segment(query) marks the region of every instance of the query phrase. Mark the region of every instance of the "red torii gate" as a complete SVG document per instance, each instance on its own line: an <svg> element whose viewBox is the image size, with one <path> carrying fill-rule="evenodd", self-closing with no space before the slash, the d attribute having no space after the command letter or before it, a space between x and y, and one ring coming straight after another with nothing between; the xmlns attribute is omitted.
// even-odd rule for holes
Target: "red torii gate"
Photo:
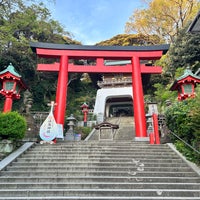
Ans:
<svg viewBox="0 0 200 200"><path fill-rule="evenodd" d="M48 43L32 43L31 41L30 45L32 49L39 57L50 58L56 58L60 59L60 63L48 64L38 64L37 71L58 71L58 79L56 95L56 104L54 114L55 119L58 124L64 125L66 105L67 95L68 72L97 73L132 73L132 78L133 98L135 125L136 137L147 137L146 126L144 103L143 91L141 73L145 73L158 74L162 73L162 68L157 66L146 66L140 64L140 60L156 60L160 59L163 53L166 53L169 48L169 45L141 46L95 46L73 45L58 44ZM69 59L96 59L96 65L79 65L69 64ZM104 63L105 60L131 60L131 64L123 66L105 66Z"/></svg>

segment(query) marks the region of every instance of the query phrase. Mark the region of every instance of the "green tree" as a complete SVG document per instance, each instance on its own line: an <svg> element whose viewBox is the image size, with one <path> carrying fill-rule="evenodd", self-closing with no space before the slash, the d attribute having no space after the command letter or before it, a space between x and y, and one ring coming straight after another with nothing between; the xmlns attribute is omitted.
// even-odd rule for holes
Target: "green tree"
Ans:
<svg viewBox="0 0 200 200"><path fill-rule="evenodd" d="M193 71L194 73L200 66L199 60L200 56L200 34L193 34L187 33L187 25L184 29L180 30L179 34L174 42L171 46L168 53L169 53L168 71L172 74L173 78L175 75L175 73L178 68L182 68L184 69L189 66Z"/></svg>
<svg viewBox="0 0 200 200"><path fill-rule="evenodd" d="M100 42L95 45L106 46L132 46L147 45L151 45L160 43L159 37L158 37L155 35L145 35L141 33L139 34L120 34L115 36L110 39L103 41Z"/></svg>
<svg viewBox="0 0 200 200"><path fill-rule="evenodd" d="M177 100L177 92L173 92L169 90L170 86L170 84L166 85L159 83L155 83L157 84L154 84L155 89L154 96L155 100L158 104L160 112L162 112L163 113L167 105L166 104L167 101L174 102Z"/></svg>
<svg viewBox="0 0 200 200"><path fill-rule="evenodd" d="M70 43L77 44L78 42L71 39L70 33L65 31L58 21L51 19L51 14L48 10L43 3L32 3L32 1L14 0L2 0L0 3L0 65L0 71L7 67L10 62L15 66L16 70L22 75L24 82L28 85L30 90L34 97L33 108L39 109L41 110L45 109L46 103L50 101L55 94L55 86L57 78L57 74L39 73L36 71L36 67L38 59L31 49L30 50L29 42L32 41L60 43ZM19 101L19 105L20 103L23 101Z"/></svg>

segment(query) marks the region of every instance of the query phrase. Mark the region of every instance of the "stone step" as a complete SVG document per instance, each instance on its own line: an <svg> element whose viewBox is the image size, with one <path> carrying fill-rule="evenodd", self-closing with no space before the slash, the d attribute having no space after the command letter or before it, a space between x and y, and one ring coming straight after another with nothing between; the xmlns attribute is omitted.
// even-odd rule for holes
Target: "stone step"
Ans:
<svg viewBox="0 0 200 200"><path fill-rule="evenodd" d="M43 150L38 151L34 151L25 153L25 155L31 155L35 154L36 155L41 154L41 153L45 155L48 154L53 154L58 155L59 152L61 156L62 155L64 154L68 155L73 154L78 154L82 155L86 154L91 155L100 155L98 154L107 155L107 154L114 155L146 155L144 154L151 155L177 155L173 152L169 152L162 150L164 151L153 151L146 149L148 150L141 150L141 152L140 152L137 150L122 150L118 149L114 150L99 150L101 149L95 150L90 149L86 150L82 149L78 150L70 149L69 150L65 149L65 150L54 149L52 150L47 150L41 151Z"/></svg>
<svg viewBox="0 0 200 200"><path fill-rule="evenodd" d="M175 171L184 172L191 172L191 168L187 167L156 167L149 167L142 165L138 166L134 166L128 167L127 166L114 168L111 166L100 166L96 165L98 166L87 166L83 167L79 166L70 166L72 167L66 166L59 166L55 168L55 166L48 166L48 172L53 172L57 171L64 172L68 171L72 172L77 171L117 171L127 171L127 169L130 170L150 171L169 172L177 172ZM10 167L7 167L7 171L5 172L17 172L15 173L22 172L33 172L31 171L38 172L46 172L47 170L47 168L38 166L37 167L27 166L14 166ZM0 174L3 173L2 171Z"/></svg>
<svg viewBox="0 0 200 200"><path fill-rule="evenodd" d="M82 152L80 151L88 152L93 151L93 152L97 151L101 151L105 152L109 151L113 152L118 151L123 152L127 151L128 152L132 152L139 153L140 151L145 153L146 152L155 152L160 153L164 152L171 153L173 152L168 148L167 147L158 149L159 148L152 148L128 147L113 147L115 148L109 147L108 148L104 147L70 147L71 148L60 146L60 148L56 147L52 148L41 148L31 149L32 152L40 152L44 150L44 152L53 151L51 152L63 151L67 151Z"/></svg>
<svg viewBox="0 0 200 200"><path fill-rule="evenodd" d="M42 163L44 162L33 163L32 162L30 166L30 163L24 162L13 162L11 166L12 167L17 168L27 168L31 167L36 168L34 167L41 168L46 168L47 165L49 169L50 168L60 168L60 166L62 166L66 168L69 167L69 168L73 168L77 166L80 167L87 167L85 168L94 167L109 167L114 168L117 166L117 168L131 168L135 166L132 162L128 163L116 163L118 164L114 163L106 162L102 163L98 162L89 163L85 162L76 162L70 163L62 162L56 163L48 162ZM179 163L171 163L167 162L161 163L156 163L152 161L151 162L147 162L139 163L147 167L161 167L159 168L166 167L173 167L178 169L182 167L186 167L188 166L187 164L183 162ZM9 170L10 166L7 167ZM78 165L75 165L76 164Z"/></svg>
<svg viewBox="0 0 200 200"><path fill-rule="evenodd" d="M161 197L152 197L154 198L148 197L140 197L136 196L128 197L121 197L123 196L117 197L110 196L102 197L98 197L92 196L94 197L85 196L81 197L74 196L66 197L60 196L56 197L54 196L49 196L47 197L0 197L1 200L200 200L200 197Z"/></svg>
<svg viewBox="0 0 200 200"><path fill-rule="evenodd" d="M60 148L56 147L47 148L39 148L31 150L33 152L40 152L42 151L47 152L51 151L53 152L62 151L60 152L64 151L68 152L69 151L80 152L82 151L87 152L94 151L92 152L99 151L105 152L109 151L113 152L117 151L124 152L132 152L139 153L140 151L145 153L146 152L161 152L159 153L165 152L172 153L169 148L165 147L166 148L153 148L135 147L114 147L116 148L108 147L109 148L103 147L76 147L66 147L60 146Z"/></svg>
<svg viewBox="0 0 200 200"><path fill-rule="evenodd" d="M147 155L139 154L141 155L133 154L110 154L111 153L104 154L106 153L98 154L84 154L65 152L67 153L61 153L60 155L51 153L38 154L38 156L36 155L27 155L27 154L17 158L19 160L37 160L45 159L49 158L49 160L54 160L52 159L61 160L71 160L69 159L79 160L77 159L83 160L87 159L92 161L93 160L103 160L107 159L114 160L119 160L132 161L133 159L138 160L148 160L152 159L159 160L171 160L169 159L175 160L179 160L181 161L182 159L176 155L170 154L161 155L157 155L145 154Z"/></svg>
<svg viewBox="0 0 200 200"><path fill-rule="evenodd" d="M11 177L18 176L25 176L23 177L29 176L27 177L38 176L43 177L48 176L53 178L58 176L67 177L73 174L73 176L117 176L121 177L122 176L128 176L132 177L138 175L136 176L143 177L157 176L162 177L196 177L196 173L192 172L177 172L179 171L174 172L152 171L148 171L128 170L124 172L125 171L88 171L90 170L84 171L70 171L62 172L58 171L58 170L53 173L52 172L48 172L48 168L47 170L44 174L44 172L34 172L36 171L28 172L17 172L17 176L16 173L16 171L5 171L1 172L1 176Z"/></svg>
<svg viewBox="0 0 200 200"><path fill-rule="evenodd" d="M3 197L34 197L39 197L54 196L67 197L74 196L78 197L81 196L81 197L85 196L105 197L109 196L116 197L121 197L119 196L125 197L140 196L151 197L151 198L160 196L165 197L173 196L178 197L200 197L200 192L199 190L179 189L161 189L163 190L155 189L98 189L94 188L96 189L27 189L29 190L23 189L0 189L0 196Z"/></svg>
<svg viewBox="0 0 200 200"><path fill-rule="evenodd" d="M48 183L44 182L34 183L30 182L26 183L19 183L21 182L15 183L10 183L4 184L6 183L0 183L0 188L3 189L41 189L39 188L46 189L96 189L145 189L183 189L196 190L200 189L200 183L164 183L160 182L152 184L153 183L116 183L100 182L102 183L96 182L83 182L85 181L78 183L72 183L74 182L68 183L62 183L52 182Z"/></svg>
<svg viewBox="0 0 200 200"><path fill-rule="evenodd" d="M75 141L73 141L59 140L56 144L57 147L58 145L67 146L76 146L80 145L85 146L109 146L107 145L114 146L124 146L128 145L133 146L144 146L146 145L151 146L148 142L144 141L142 143L142 141L138 143L138 142L133 140L125 141L113 141L109 140L101 141L82 141L84 140L78 141L73 142ZM44 143L42 144L38 143L35 145L41 146L45 146L49 145L48 143ZM51 145L51 146L55 146L55 145ZM162 143L161 146L163 145Z"/></svg>
<svg viewBox="0 0 200 200"><path fill-rule="evenodd" d="M131 162L128 163L128 162L107 162L86 162L88 161L82 162L78 161L74 161L70 163L66 163L66 161L58 162L47 161L43 162L42 161L40 162L13 162L12 165L20 167L23 166L28 166L26 167L32 166L37 167L55 167L64 166L69 167L80 166L97 167L105 166L114 167L125 167L130 168L137 165ZM167 160L163 160L158 163L153 163L153 161L151 160L147 160L144 162L141 161L139 162L145 166L151 165L162 166L166 164L166 167L170 162L165 161ZM176 162L178 163L182 166L185 166L185 163L180 162ZM172 161L171 163L173 164Z"/></svg>
<svg viewBox="0 0 200 200"><path fill-rule="evenodd" d="M100 183L104 182L115 183L139 183L137 182L144 183L151 183L151 184L159 182L166 183L200 183L200 177L177 177L171 176L173 177L147 176L122 176L124 177L116 176L103 176L105 177L99 176L90 176L92 175L86 176L78 176L71 174L71 175L67 177L63 177L58 175L55 177L44 176L42 177L38 176L30 177L16 176L16 175L11 177L3 176L5 177L0 177L0 183L39 183L44 182L49 183L53 182L62 183L69 183L74 182L72 183L89 182L96 182Z"/></svg>
<svg viewBox="0 0 200 200"><path fill-rule="evenodd" d="M56 150L58 151L46 151L42 152L42 151L26 153L23 157L26 158L24 157L38 156L52 156L57 157L62 156L60 157L67 156L83 156L84 157L88 156L92 157L103 156L108 156L119 157L126 156L130 157L135 156L146 157L151 156L151 157L155 156L160 157L173 156L177 157L177 154L173 152L166 152L164 151L160 152L144 151L140 152L130 151L122 151L118 150L114 151L98 151L100 150L94 151L88 151L88 152L83 150L83 151L62 151Z"/></svg>
<svg viewBox="0 0 200 200"><path fill-rule="evenodd" d="M123 153L137 153L135 154L144 153L153 153L157 154L161 153L162 154L167 153L171 154L175 153L173 152L168 148L169 149L155 149L145 148L141 149L137 148L101 148L95 148L91 147L77 148L71 147L73 148L67 148L63 147L61 148L50 148L52 149L44 148L40 148L34 149L28 152L27 153L27 154L36 153L46 152L46 153L50 152L54 152L56 153L60 151L61 152L72 152L79 153L77 152L92 153L98 152L97 153L103 152L101 153L108 153L106 152L114 153L118 152Z"/></svg>
<svg viewBox="0 0 200 200"><path fill-rule="evenodd" d="M53 148L40 148L32 149L26 153L36 152L34 153L41 152L59 152L57 151L66 152L80 152L82 151L86 153L95 152L109 152L114 153L117 151L122 153L125 152L146 153L150 152L155 153L175 153L168 148L170 147L166 148L159 148L161 149L155 148L149 148L131 147L127 148L123 147L119 147L111 148L113 147L105 148L107 147L102 148L94 147L74 147L68 148L61 146L60 147L60 148L55 147Z"/></svg>
<svg viewBox="0 0 200 200"><path fill-rule="evenodd" d="M33 158L31 157L29 158L25 157L19 157L17 160L17 162L39 162L44 161L44 162L48 161L53 162L59 162L63 161L70 162L76 161L91 162L101 161L102 162L108 162L108 161L112 163L113 162L132 162L134 165L140 158L140 161L143 160L143 161L148 160L164 161L168 160L175 161L184 162L179 158L176 157L178 156L150 156L152 155L147 156L143 156L141 160L141 156L138 156L134 155L128 158L126 157L121 157L117 158L110 156L90 156L83 158L85 157L79 156L70 157L64 156L60 157L52 156L42 156ZM134 162L133 160L134 158Z"/></svg>
<svg viewBox="0 0 200 200"><path fill-rule="evenodd" d="M44 143L45 144L35 144L40 148L46 147L51 148L55 148L64 147L68 148L73 147L96 147L100 148L107 147L107 148L112 147L133 147L156 148L160 149L161 148L167 148L167 146L166 144L154 145L149 144L149 142L141 142L133 141L133 140L129 142L123 141L110 141L106 140L104 141L92 141L94 142L88 141L75 141L77 142L60 141L55 144L52 144L52 145Z"/></svg>
<svg viewBox="0 0 200 200"><path fill-rule="evenodd" d="M153 151L146 149L148 150L141 150L141 152L137 150L122 150L118 149L114 150L94 150L90 149L86 150L82 149L78 150L70 149L69 150L65 149L66 150L52 149L54 150L41 151L43 150L37 151L28 152L24 155L28 154L27 155L31 154L30 155L36 154L34 155L41 154L41 153L45 155L48 154L53 154L57 155L60 151L60 155L67 154L65 155L75 154L79 155L77 154L84 155L82 154L94 155L98 155L100 154L105 155L109 154L107 155L147 155L145 154L150 155L177 155L173 152L161 151Z"/></svg>
<svg viewBox="0 0 200 200"><path fill-rule="evenodd" d="M119 159L121 160L113 159L75 159L55 159L57 158L51 159L47 159L49 158L43 159L37 159L31 160L18 158L17 162L12 162L15 163L24 163L35 164L33 163L40 164L48 164L52 165L57 163L60 164L64 164L67 162L71 162L67 164L71 164L88 163L95 164L100 163L100 164L104 163L110 165L108 164L119 165L134 164L143 163L143 164L155 162L160 163L171 163L175 162L177 163L181 163L185 162L183 160L179 158L169 159L162 159L158 158L153 160L154 159L144 158L135 157L131 159Z"/></svg>

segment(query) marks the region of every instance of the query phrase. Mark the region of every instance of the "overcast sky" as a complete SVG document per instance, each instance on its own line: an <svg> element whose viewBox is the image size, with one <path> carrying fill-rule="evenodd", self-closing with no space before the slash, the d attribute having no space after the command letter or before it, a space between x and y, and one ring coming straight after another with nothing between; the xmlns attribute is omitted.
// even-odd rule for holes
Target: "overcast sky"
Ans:
<svg viewBox="0 0 200 200"><path fill-rule="evenodd" d="M132 14L134 10L144 8L145 4L144 4L143 0L56 0L54 5L51 5L52 17L60 22L64 26L66 30L72 33L74 37L74 39L79 41L85 45L92 45L98 42L109 39L115 35L124 33L125 28L125 24L129 18Z"/></svg>

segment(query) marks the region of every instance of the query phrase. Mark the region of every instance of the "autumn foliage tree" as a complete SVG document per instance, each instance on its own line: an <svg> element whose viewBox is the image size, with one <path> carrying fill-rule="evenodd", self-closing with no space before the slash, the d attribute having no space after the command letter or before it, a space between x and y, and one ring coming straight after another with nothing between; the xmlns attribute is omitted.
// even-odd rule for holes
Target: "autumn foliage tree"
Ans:
<svg viewBox="0 0 200 200"><path fill-rule="evenodd" d="M100 42L95 45L106 46L132 46L147 45L151 45L158 44L160 42L160 38L158 36L154 35L145 35L141 33L139 34L119 34L115 36L110 39L103 41Z"/></svg>
<svg viewBox="0 0 200 200"><path fill-rule="evenodd" d="M154 34L158 36L162 42L173 42L175 38L183 27L192 20L198 11L200 7L199 0L152 0L147 2L147 6L145 9L139 10L134 11L133 15L129 17L129 21L126 24L125 28L127 33L135 32L142 33L146 35L150 35Z"/></svg>

